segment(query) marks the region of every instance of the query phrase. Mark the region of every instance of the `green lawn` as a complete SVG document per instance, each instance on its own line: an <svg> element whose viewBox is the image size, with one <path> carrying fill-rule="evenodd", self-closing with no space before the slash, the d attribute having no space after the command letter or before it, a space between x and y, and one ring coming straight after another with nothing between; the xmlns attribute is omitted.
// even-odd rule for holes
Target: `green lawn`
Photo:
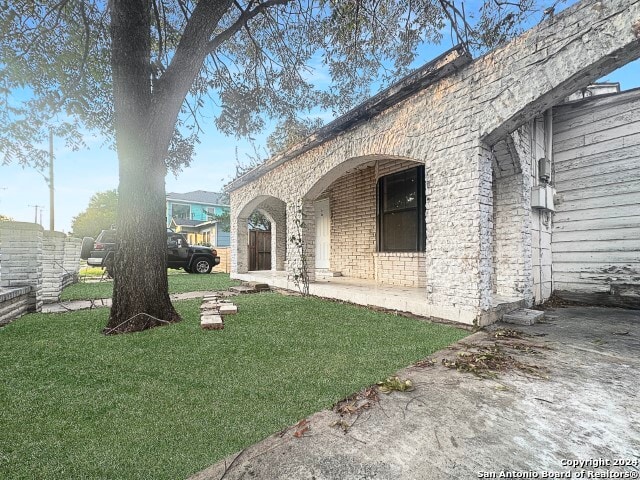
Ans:
<svg viewBox="0 0 640 480"><path fill-rule="evenodd" d="M240 284L240 282L230 279L229 274L221 273L213 273L205 275L189 274L168 274L170 293L182 293L194 291L207 291L226 290L231 286ZM81 300L104 298L110 298L112 294L113 284L111 281L102 281L104 282L92 283L81 282L70 286L63 290L60 301Z"/></svg>
<svg viewBox="0 0 640 480"><path fill-rule="evenodd" d="M419 321L319 299L266 293L234 297L241 313L227 317L223 331L204 331L199 328L199 301L175 302L184 320L180 323L140 333L106 337L100 334L110 312L105 309L59 314L30 314L0 329L0 479L125 478L181 479L321 409L464 337L468 332L448 326Z"/></svg>

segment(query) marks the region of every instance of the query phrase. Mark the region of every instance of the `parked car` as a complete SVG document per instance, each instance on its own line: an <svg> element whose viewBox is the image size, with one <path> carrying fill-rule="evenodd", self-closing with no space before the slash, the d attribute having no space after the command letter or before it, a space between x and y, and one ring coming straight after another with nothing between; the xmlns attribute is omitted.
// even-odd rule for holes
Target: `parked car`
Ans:
<svg viewBox="0 0 640 480"><path fill-rule="evenodd" d="M189 273L210 273L213 267L220 263L220 258L214 248L194 245L189 245L185 237L167 228L167 267L174 269L183 269ZM82 245L81 258L86 260L88 265L106 268L108 275L113 276L115 253L117 249L116 230L102 230L95 240L91 237L84 237Z"/></svg>

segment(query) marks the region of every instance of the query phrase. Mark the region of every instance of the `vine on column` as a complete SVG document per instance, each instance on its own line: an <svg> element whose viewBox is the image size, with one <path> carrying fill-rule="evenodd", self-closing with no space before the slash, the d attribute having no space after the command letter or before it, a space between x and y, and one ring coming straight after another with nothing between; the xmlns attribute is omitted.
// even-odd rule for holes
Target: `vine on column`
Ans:
<svg viewBox="0 0 640 480"><path fill-rule="evenodd" d="M291 266L292 270L291 276L298 290L305 296L309 295L309 285L308 262L306 250L306 245L304 239L304 230L306 226L304 222L304 216L302 207L299 202L296 206L294 222L294 233L289 237L289 241L297 253Z"/></svg>

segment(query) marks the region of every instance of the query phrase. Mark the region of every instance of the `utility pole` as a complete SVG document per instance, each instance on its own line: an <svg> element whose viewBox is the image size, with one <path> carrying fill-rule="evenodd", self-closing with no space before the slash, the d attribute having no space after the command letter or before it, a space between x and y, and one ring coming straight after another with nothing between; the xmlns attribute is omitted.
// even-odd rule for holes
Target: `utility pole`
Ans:
<svg viewBox="0 0 640 480"><path fill-rule="evenodd" d="M49 190L50 212L50 221L49 230L54 232L54 225L55 221L54 212L54 165L53 142L53 133L50 128L49 135Z"/></svg>
<svg viewBox="0 0 640 480"><path fill-rule="evenodd" d="M41 208L41 209L45 207L44 206L38 205L28 205L29 207L33 207L34 209L34 223L38 224L38 209Z"/></svg>

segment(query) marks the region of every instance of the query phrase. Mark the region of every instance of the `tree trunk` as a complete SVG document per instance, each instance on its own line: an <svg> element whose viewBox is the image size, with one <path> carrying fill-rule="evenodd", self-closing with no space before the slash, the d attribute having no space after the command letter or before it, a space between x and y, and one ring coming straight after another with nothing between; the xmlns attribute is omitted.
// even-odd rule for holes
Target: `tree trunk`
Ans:
<svg viewBox="0 0 640 480"><path fill-rule="evenodd" d="M116 140L120 172L117 236L118 247L115 259L113 301L109 321L104 332L108 334L137 331L181 320L170 301L168 292L165 197L165 157L173 129L163 129L171 133L159 132L153 119L150 71L149 0L113 0L111 15L112 62ZM168 117L164 122L172 122Z"/></svg>
<svg viewBox="0 0 640 480"><path fill-rule="evenodd" d="M152 84L150 20L151 0L111 0L111 61L113 84L114 119L120 174L117 232L118 247L114 268L114 287L111 313L105 333L132 332L181 320L172 305L168 294L165 195L166 157L177 119L186 95L211 48L210 38L223 15L232 5L232 0L199 0L188 21L179 44L166 71Z"/></svg>
<svg viewBox="0 0 640 480"><path fill-rule="evenodd" d="M119 209L117 225L118 245L115 263L113 301L109 322L104 333L117 333L137 331L181 320L171 303L168 292L165 193L165 170L163 162L120 155L121 178L119 188Z"/></svg>

